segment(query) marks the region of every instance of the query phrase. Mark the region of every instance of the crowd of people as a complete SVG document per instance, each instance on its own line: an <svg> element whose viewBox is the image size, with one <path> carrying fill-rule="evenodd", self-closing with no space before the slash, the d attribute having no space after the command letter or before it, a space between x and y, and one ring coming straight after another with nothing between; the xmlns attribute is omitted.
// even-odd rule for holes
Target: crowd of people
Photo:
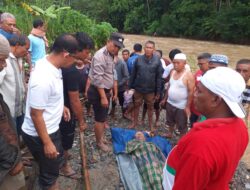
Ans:
<svg viewBox="0 0 250 190"><path fill-rule="evenodd" d="M172 138L175 133L179 136L179 141L167 158L163 172L163 189L187 189L191 190L210 189L227 189L239 161L243 155L248 144L248 133L247 129L249 116L250 90L250 59L242 59L237 62L235 69L228 68L229 59L226 55L212 54L205 52L197 56L197 63L199 70L193 74L187 61L187 55L179 49L172 49L169 53L169 59L164 58L162 51L156 49L155 41L147 40L145 44L135 43L131 53L124 45L124 37L119 33L112 33L104 46L91 56L91 51L95 49L94 42L89 35L83 32L77 32L73 34L63 34L57 37L50 47L46 35L46 26L42 19L35 20L29 36L23 35L16 27L16 19L11 13L2 13L0 23L0 139L0 190L10 190L20 189L25 186L22 158L20 151L21 144L25 144L39 166L39 188L49 190L59 189L57 179L60 174L73 178L78 177L68 161L71 156L69 150L72 148L76 125L83 132L87 127L84 109L88 109L86 113L90 115L92 106L94 114L94 129L97 147L102 151L110 151L110 146L104 134L109 125L107 120L110 106L110 116L114 117L118 103L122 113L122 117L131 121L129 128L134 129L145 123L146 112L148 117L148 129L153 133L161 126L159 120L161 111L165 110L166 129L165 138ZM24 67L25 63L29 65L30 78L26 84ZM122 49L121 58L118 52ZM84 107L80 99L84 99ZM142 109L141 119L138 118ZM242 118L246 118L244 123Z"/></svg>

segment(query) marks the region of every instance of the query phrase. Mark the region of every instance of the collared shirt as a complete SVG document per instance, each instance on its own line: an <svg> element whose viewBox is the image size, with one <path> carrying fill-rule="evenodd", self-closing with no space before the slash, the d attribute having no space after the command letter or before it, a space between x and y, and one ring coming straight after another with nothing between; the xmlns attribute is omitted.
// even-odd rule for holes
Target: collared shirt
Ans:
<svg viewBox="0 0 250 190"><path fill-rule="evenodd" d="M91 84L99 88L109 89L113 88L114 78L114 59L112 55L111 54L110 55L105 45L105 47L104 47L97 51L93 58L90 71L89 76L91 80Z"/></svg>
<svg viewBox="0 0 250 190"><path fill-rule="evenodd" d="M12 117L17 117L23 114L24 113L25 97L25 86L24 73L22 65L22 58L16 58L11 52L6 60L7 66L1 73L0 71L0 92L3 96L5 101L9 107L11 114Z"/></svg>

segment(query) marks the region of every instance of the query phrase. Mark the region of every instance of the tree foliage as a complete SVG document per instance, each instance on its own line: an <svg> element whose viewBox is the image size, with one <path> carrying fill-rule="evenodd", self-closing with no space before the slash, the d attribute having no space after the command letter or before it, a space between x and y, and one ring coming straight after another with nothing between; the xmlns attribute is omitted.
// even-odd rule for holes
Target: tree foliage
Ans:
<svg viewBox="0 0 250 190"><path fill-rule="evenodd" d="M177 0L94 0L90 1L86 0L71 0L73 8L77 9L82 12L99 21L105 21L110 23L120 31L139 34L152 34L156 32L158 35L167 36L183 37L199 39L213 40L217 40L236 43L250 43L250 27L249 23L250 11L250 4L249 0Z"/></svg>
<svg viewBox="0 0 250 190"><path fill-rule="evenodd" d="M101 30L110 30L110 26L106 25L109 23L120 31L130 33L151 35L157 33L157 35L166 36L182 37L199 39L223 41L228 42L250 44L250 0L161 0L76 0L18 0L3 0L5 6L10 4L11 2L17 4L22 2L39 7L43 10L45 10L52 5L56 8L70 6L72 10L61 19L67 21L67 27L50 23L52 29L55 25L61 30L65 31L68 26L72 30L77 26L82 25L86 26L80 19L87 22L85 17L90 18L93 25ZM87 27L87 31L96 32L91 35L99 38L96 33L102 34L95 29L88 29L94 27ZM82 18L82 14L87 16ZM66 21L59 21L64 23ZM79 12L74 12L76 10Z"/></svg>
<svg viewBox="0 0 250 190"><path fill-rule="evenodd" d="M76 10L70 9L67 7L60 7L57 5L50 5L47 7L39 7L38 5L34 4L28 6L24 6L21 3L16 5L10 4L4 6L0 8L1 11L5 12L9 12L16 16L17 27L21 30L21 32L27 35L29 34L32 28L32 23L35 18L42 18L46 20L47 28L47 38L51 44L55 38L59 35L63 33L74 33L78 31L85 32L89 34L94 40L97 48L99 48L104 45L109 36L111 32L118 31L114 28L109 23L103 22L97 22L94 20ZM34 11L40 14L34 14L33 15ZM34 1L31 3L35 3Z"/></svg>

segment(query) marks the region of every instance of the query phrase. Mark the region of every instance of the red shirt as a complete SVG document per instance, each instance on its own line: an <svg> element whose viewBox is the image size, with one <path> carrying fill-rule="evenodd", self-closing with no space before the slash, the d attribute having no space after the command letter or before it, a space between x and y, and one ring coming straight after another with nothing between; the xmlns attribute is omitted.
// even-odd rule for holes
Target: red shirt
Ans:
<svg viewBox="0 0 250 190"><path fill-rule="evenodd" d="M200 70L199 70L194 74L195 80L195 85L196 87L199 82L203 74L204 73Z"/></svg>
<svg viewBox="0 0 250 190"><path fill-rule="evenodd" d="M248 134L246 126L243 121L244 120L234 117L236 118L209 119L200 123L195 123L190 132L181 139L178 144L172 151L169 156L166 163L168 169L174 177L173 190L228 190L229 186L228 185L232 178L239 161L243 154L248 143Z"/></svg>

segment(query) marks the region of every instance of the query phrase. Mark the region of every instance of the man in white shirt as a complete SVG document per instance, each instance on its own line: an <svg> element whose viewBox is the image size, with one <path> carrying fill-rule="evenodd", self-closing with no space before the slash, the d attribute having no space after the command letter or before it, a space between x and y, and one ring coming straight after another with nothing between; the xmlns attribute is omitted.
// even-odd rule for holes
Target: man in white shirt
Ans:
<svg viewBox="0 0 250 190"><path fill-rule="evenodd" d="M29 40L26 36L22 35L18 36L14 35L9 41L11 51L8 58L6 60L7 65L4 69L0 74L0 92L2 95L10 110L11 115L16 125L18 135L22 134L21 133L21 127L23 122L24 116L25 91L24 69L23 68L23 59L27 54L29 47Z"/></svg>
<svg viewBox="0 0 250 190"><path fill-rule="evenodd" d="M26 107L26 113L23 125L22 126L22 134L24 141L37 162L38 162L40 168L39 179L39 184L42 189L54 190L58 188L57 179L59 175L59 168L62 164L63 158L63 151L61 143L61 138L59 130L59 125L62 115L66 121L70 119L70 111L64 106L63 97L63 86L61 68L69 67L75 62L75 53L77 52L78 44L76 40L72 35L65 34L56 38L56 39L52 47L52 51L49 55L38 61L34 70L31 75L28 87L28 91Z"/></svg>

